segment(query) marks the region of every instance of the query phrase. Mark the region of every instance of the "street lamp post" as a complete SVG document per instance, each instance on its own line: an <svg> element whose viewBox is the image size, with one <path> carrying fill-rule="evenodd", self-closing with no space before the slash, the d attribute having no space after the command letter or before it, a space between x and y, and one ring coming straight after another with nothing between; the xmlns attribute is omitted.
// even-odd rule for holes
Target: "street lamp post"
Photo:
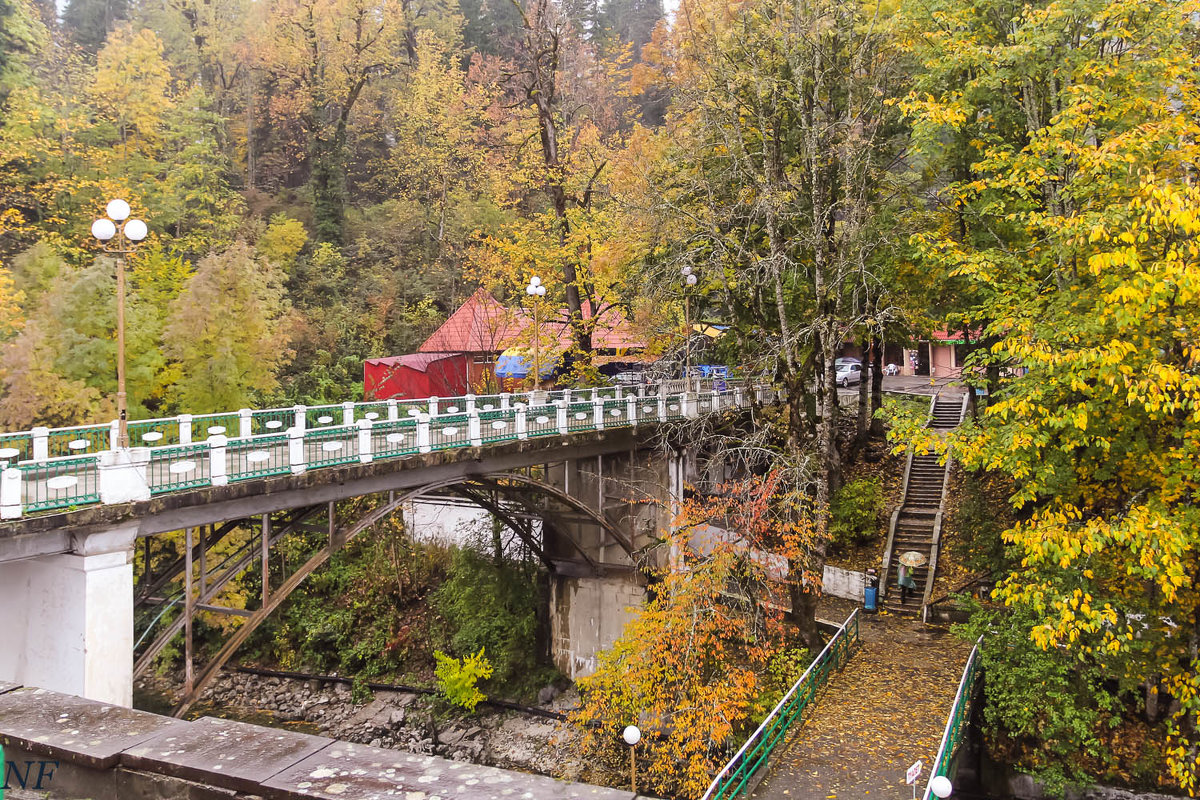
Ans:
<svg viewBox="0 0 1200 800"><path fill-rule="evenodd" d="M106 205L106 216L96 219L91 226L91 234L104 244L104 251L116 254L117 261L117 372L118 448L128 448L125 346L125 257L136 249L137 244L144 240L148 232L145 222L137 218L129 219L130 205L123 199L112 199Z"/></svg>
<svg viewBox="0 0 1200 800"><path fill-rule="evenodd" d="M637 794L636 765L636 746L640 740L641 736L641 731L636 725L628 725L623 732L622 737L626 744L630 747L631 769L631 790L636 797Z"/></svg>
<svg viewBox="0 0 1200 800"><path fill-rule="evenodd" d="M690 318L690 295L687 288L697 285L698 279L690 265L685 265L681 270L681 276L684 282L685 320L685 358L684 379L690 383L690 341L692 332Z"/></svg>
<svg viewBox="0 0 1200 800"><path fill-rule="evenodd" d="M526 288L526 292L530 299L534 315L534 376L533 387L536 392L540 384L540 350L539 299L546 295L546 288L539 277L533 276Z"/></svg>

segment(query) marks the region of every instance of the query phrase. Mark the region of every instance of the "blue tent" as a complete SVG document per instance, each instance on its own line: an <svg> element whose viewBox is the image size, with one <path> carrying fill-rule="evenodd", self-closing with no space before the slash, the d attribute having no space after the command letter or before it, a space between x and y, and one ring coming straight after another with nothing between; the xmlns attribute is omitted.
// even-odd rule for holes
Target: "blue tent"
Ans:
<svg viewBox="0 0 1200 800"><path fill-rule="evenodd" d="M495 365L495 373L498 378L522 380L530 376L534 369L534 358L532 353L522 348L513 347L506 350L500 355ZM544 352L539 355L541 378L546 379L552 376L558 367L562 354L554 352Z"/></svg>

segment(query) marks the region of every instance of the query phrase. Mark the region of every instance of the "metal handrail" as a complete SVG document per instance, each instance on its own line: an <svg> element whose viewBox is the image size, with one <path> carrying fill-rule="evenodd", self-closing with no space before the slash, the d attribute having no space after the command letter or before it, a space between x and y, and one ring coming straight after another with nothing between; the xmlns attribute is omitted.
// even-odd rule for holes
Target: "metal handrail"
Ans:
<svg viewBox="0 0 1200 800"><path fill-rule="evenodd" d="M793 685L736 753L714 778L701 800L719 800L724 797L732 797L742 790L748 781L768 759L774 747L787 731L791 724L803 711L807 701L797 708L792 707L785 711L785 706L795 706L801 689L808 683L815 670L820 670L824 667L831 652L835 653L844 646L848 648L859 640L858 609L854 609L803 674ZM763 748L763 753L752 760L745 757L753 745L755 752ZM726 791L733 785L740 773L741 778L733 792ZM828 676L828 671L820 673L823 679ZM852 636L853 641L846 645L842 645Z"/></svg>
<svg viewBox="0 0 1200 800"><path fill-rule="evenodd" d="M978 654L982 639L982 635L977 641L968 658L943 735L939 749L932 766L923 796L923 800L931 800L934 796L930 785L936 776L948 776L950 764L962 740L962 733L971 707L971 698L978 675Z"/></svg>

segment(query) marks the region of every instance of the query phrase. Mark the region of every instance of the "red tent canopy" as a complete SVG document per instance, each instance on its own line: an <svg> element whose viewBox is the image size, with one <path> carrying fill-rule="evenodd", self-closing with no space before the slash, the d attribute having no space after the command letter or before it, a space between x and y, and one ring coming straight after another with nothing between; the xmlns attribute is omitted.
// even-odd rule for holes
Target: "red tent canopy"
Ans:
<svg viewBox="0 0 1200 800"><path fill-rule="evenodd" d="M364 395L369 400L380 400L394 398L421 398L433 396L448 397L463 395L468 392L468 357L460 353L444 352L423 352L413 354L373 359L364 362Z"/></svg>

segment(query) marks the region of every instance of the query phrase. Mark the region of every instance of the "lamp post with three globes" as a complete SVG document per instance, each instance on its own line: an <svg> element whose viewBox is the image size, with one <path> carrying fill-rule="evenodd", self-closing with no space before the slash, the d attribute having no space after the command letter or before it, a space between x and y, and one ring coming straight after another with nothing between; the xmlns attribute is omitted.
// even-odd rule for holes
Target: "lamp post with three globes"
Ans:
<svg viewBox="0 0 1200 800"><path fill-rule="evenodd" d="M690 319L690 296L688 289L695 286L699 280L690 265L686 265L681 268L681 276L684 283L685 318L685 354L684 377L685 381L690 380L690 343L692 331Z"/></svg>
<svg viewBox="0 0 1200 800"><path fill-rule="evenodd" d="M546 295L546 288L539 277L533 275L525 290L530 299L534 315L534 374L533 387L536 391L540 384L541 377L540 370L540 350L539 299Z"/></svg>
<svg viewBox="0 0 1200 800"><path fill-rule="evenodd" d="M125 347L125 259L148 234L146 222L136 218L130 219L130 206L124 199L113 199L108 202L105 210L106 216L96 219L91 226L91 234L103 243L104 251L116 254L117 266L117 372L118 448L128 448Z"/></svg>

